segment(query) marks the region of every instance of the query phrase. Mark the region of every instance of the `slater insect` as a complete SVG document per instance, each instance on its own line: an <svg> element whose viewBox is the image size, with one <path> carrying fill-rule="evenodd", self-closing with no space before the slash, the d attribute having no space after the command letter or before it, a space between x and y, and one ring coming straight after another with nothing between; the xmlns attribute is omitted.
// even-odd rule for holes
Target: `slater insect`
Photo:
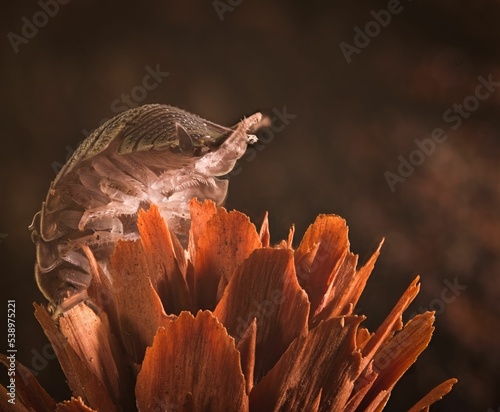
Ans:
<svg viewBox="0 0 500 412"><path fill-rule="evenodd" d="M75 305L87 299L86 291L92 278L89 262L81 247L88 246L103 270L107 274L110 255L119 239L138 239L137 216L139 209L146 208L153 203L157 205L170 230L185 244L190 223L189 200L194 197L213 200L218 206L223 203L227 193L228 181L216 178L230 172L238 159L242 157L248 145L258 140L251 132L259 127L262 115L258 112L230 128L217 125L185 111L171 106L153 104L131 109L116 116L94 131L78 148L53 181L40 211L36 214L30 227L36 248L35 278L40 289L50 303L49 307L55 316L68 310Z"/></svg>

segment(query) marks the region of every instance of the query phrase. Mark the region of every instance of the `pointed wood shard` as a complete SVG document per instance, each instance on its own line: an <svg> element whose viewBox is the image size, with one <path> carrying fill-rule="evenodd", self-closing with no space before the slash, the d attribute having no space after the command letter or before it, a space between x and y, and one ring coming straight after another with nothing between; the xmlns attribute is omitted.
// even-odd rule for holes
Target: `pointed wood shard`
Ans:
<svg viewBox="0 0 500 412"><path fill-rule="evenodd" d="M45 308L39 305L35 304L35 316L41 325L53 348L58 358L62 369L65 374L74 396L81 396L84 400L86 404L97 410L107 410L112 411L116 409L116 406L111 398L111 394L85 361L81 359L63 334L57 327L50 315Z"/></svg>
<svg viewBox="0 0 500 412"><path fill-rule="evenodd" d="M311 319L318 314L321 309L321 305L325 295L329 289L339 268L340 268L349 249L348 235L348 229L345 220L338 216L334 215L320 215L315 221L307 230L300 244L295 253L295 261L300 264L300 269L297 265L297 272L300 273L299 282L308 294L311 303L310 314ZM313 257L310 253L314 253Z"/></svg>
<svg viewBox="0 0 500 412"><path fill-rule="evenodd" d="M293 260L293 252L288 249L256 249L240 267L231 279L221 300L213 313L226 327L237 343L241 340L247 329L256 317L257 323L255 380L259 380L277 362L288 346L294 339L307 333L308 301L305 293L297 282Z"/></svg>
<svg viewBox="0 0 500 412"><path fill-rule="evenodd" d="M436 387L432 390L411 408L410 408L408 412L420 412L424 411L429 410L429 406L438 401L444 396L451 391L454 384L458 382L458 380L453 378L442 383Z"/></svg>
<svg viewBox="0 0 500 412"><path fill-rule="evenodd" d="M55 409L56 412L96 412L95 410L90 408L84 404L82 399L83 398L80 397L76 398L71 398L71 400L62 402L62 403L57 404L56 408Z"/></svg>
<svg viewBox="0 0 500 412"><path fill-rule="evenodd" d="M418 293L420 287L418 275L404 293L390 313L377 330L371 337L363 348L363 354L366 364L370 362L374 355L384 343L392 337L395 331L399 330L403 327L402 318L402 314L408 307Z"/></svg>
<svg viewBox="0 0 500 412"><path fill-rule="evenodd" d="M180 246L176 236L172 236L156 205L152 205L147 212L140 210L138 220L138 226L141 237L141 242L143 247L149 274L150 274L151 282L161 299L164 309L167 314L174 314L178 315L182 310L190 310L194 308L190 297L186 280L184 276L187 264L183 251L179 250Z"/></svg>
<svg viewBox="0 0 500 412"><path fill-rule="evenodd" d="M136 390L137 406L140 411L166 410L197 411L248 411L248 397L246 393L245 380L240 363L240 356L234 345L234 340L228 335L226 330L209 311L200 311L195 318L188 312L182 312L178 319L159 329L152 346L147 349L145 358L137 378Z"/></svg>
<svg viewBox="0 0 500 412"><path fill-rule="evenodd" d="M406 324L402 330L394 335L390 340L380 347L374 358L373 367L378 376L368 392L364 397L360 405L361 410L374 410L379 409L385 405L378 398L380 393L390 393L396 383L406 371L416 360L419 355L427 346L431 338L433 330L434 312L427 312L416 316Z"/></svg>
<svg viewBox="0 0 500 412"><path fill-rule="evenodd" d="M146 348L151 345L158 328L169 322L171 318L165 314L160 298L152 286L148 272L148 265L144 251L140 241L134 241L126 242L120 241L117 246L111 258L110 270L114 287L113 291L121 336L128 354L133 361L139 365L142 361Z"/></svg>
<svg viewBox="0 0 500 412"><path fill-rule="evenodd" d="M257 248L261 247L261 243L255 227L245 215L236 211L227 212L224 208L219 208L216 212L205 224L205 229L202 235L197 239L195 256L193 261L196 303L199 309L214 310L224 288L230 280L235 271L248 256Z"/></svg>
<svg viewBox="0 0 500 412"><path fill-rule="evenodd" d="M307 411L317 409L321 410L342 411L352 391L355 379L360 374L361 355L355 346L358 325L365 318L354 317L334 318L323 322L306 336L301 336L294 341L279 361L269 372L254 388L250 395L251 411ZM317 406L319 397L319 409Z"/></svg>
<svg viewBox="0 0 500 412"><path fill-rule="evenodd" d="M246 331L237 346L238 351L240 352L242 369L246 380L246 384L247 394L249 394L253 387L254 377L255 360L256 340L257 328L256 317Z"/></svg>
<svg viewBox="0 0 500 412"><path fill-rule="evenodd" d="M262 244L262 247L269 247L270 243L269 220L268 222L268 212L266 211L261 227L259 232L259 236Z"/></svg>

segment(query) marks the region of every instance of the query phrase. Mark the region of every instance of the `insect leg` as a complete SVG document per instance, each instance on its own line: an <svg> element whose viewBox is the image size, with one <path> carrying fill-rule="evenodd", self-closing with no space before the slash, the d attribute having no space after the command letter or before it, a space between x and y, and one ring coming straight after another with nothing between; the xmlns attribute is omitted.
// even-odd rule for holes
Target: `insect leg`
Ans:
<svg viewBox="0 0 500 412"><path fill-rule="evenodd" d="M112 200L123 201L123 202L130 201L136 201L140 202L146 198L145 192L134 186L129 184L105 177L101 177L99 184L100 190Z"/></svg>
<svg viewBox="0 0 500 412"><path fill-rule="evenodd" d="M96 231L109 231L110 233L123 234L123 224L118 217L108 216L102 216L102 217L91 220L86 224L86 229L90 229Z"/></svg>
<svg viewBox="0 0 500 412"><path fill-rule="evenodd" d="M86 289L90 284L92 276L87 272L79 270L75 268L66 268L60 270L59 273L61 280L71 285L77 290ZM87 267L89 267L88 264L87 262Z"/></svg>
<svg viewBox="0 0 500 412"><path fill-rule="evenodd" d="M110 159L119 169L147 187L153 182L157 179L157 175L154 173L147 167L128 156L115 155Z"/></svg>
<svg viewBox="0 0 500 412"><path fill-rule="evenodd" d="M79 172L79 176L81 183L74 183L65 185L65 188L71 196L73 202L85 209L100 206L109 202L109 199L104 194L99 191L99 179L94 176L86 174L81 175Z"/></svg>
<svg viewBox="0 0 500 412"><path fill-rule="evenodd" d="M41 291L50 301L49 310L52 314L53 318L57 318L61 314L75 306L79 303L88 299L86 290L92 279L90 274L76 268L58 268L46 273L41 271L39 266L35 264L35 277L37 284Z"/></svg>
<svg viewBox="0 0 500 412"><path fill-rule="evenodd" d="M71 241L63 243L59 244L58 249L58 253L60 258L66 262L70 263L70 264L82 269L89 274L90 270L87 258L81 253L81 248L78 242ZM64 269L60 271L62 273Z"/></svg>
<svg viewBox="0 0 500 412"><path fill-rule="evenodd" d="M74 230L78 229L78 224L81 218L83 213L82 211L72 210L66 210L62 212L58 215L58 219L60 223L64 224L67 228Z"/></svg>
<svg viewBox="0 0 500 412"><path fill-rule="evenodd" d="M101 222L112 222L112 225L117 225L114 227L112 226L108 228L111 230L115 229L114 232L117 233L120 231L119 226L113 218L120 215L131 215L137 212L140 202L136 201L129 203L125 203L116 201L112 201L106 205L86 210L83 214L78 226L79 230L83 231L87 228L92 228L92 223L90 222L98 220ZM95 223L96 227L99 227L99 223ZM101 232L105 234L110 232Z"/></svg>

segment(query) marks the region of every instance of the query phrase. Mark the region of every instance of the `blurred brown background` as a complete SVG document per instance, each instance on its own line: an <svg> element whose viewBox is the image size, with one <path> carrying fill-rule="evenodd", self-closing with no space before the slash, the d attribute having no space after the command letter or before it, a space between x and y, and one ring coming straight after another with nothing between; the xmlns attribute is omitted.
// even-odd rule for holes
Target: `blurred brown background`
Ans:
<svg viewBox="0 0 500 412"><path fill-rule="evenodd" d="M366 324L373 330L381 321L416 274L422 274L422 290L406 317L429 308L438 311L433 342L393 392L388 411L405 410L435 385L452 376L460 380L454 390L433 411L496 411L500 406L500 301L499 130L500 88L494 84L485 100L473 99L480 76L500 82L500 3L496 1L402 1L384 27L375 22L375 13L388 7L387 1L330 2L266 2L262 0L168 1L143 2L67 2L49 16L35 0L2 5L1 87L1 171L0 232L2 320L9 299L17 300L17 358L37 372L40 380L58 400L69 394L50 347L32 314L32 301L43 301L33 279L34 249L27 228L64 158L100 121L133 104L159 102L179 106L221 124L230 125L258 110L272 114L285 109L294 116L281 131L267 132L251 154L244 157L231 179L227 208L243 210L259 225L265 211L269 211L273 241L281 240L295 222L298 240L318 213L336 213L348 219L352 249L365 261L381 237L387 237L383 252L358 309L369 316ZM408 160L418 140L430 139L435 128L442 128L449 138L423 157L411 175L390 188L383 173L397 173L401 158ZM346 59L339 45L344 42L354 46L356 30L371 30L372 37L357 36L358 50ZM140 89L148 70L159 70L154 90ZM23 25L34 20L40 26L37 33L20 41ZM446 111L467 100L459 118L442 118Z"/></svg>

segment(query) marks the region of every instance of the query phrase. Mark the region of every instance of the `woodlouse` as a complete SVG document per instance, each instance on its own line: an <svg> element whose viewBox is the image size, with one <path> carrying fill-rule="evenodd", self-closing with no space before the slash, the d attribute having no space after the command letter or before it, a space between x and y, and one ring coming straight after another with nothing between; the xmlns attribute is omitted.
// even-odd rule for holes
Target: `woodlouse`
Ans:
<svg viewBox="0 0 500 412"><path fill-rule="evenodd" d="M137 213L140 208L146 208L152 203L157 205L170 230L184 243L189 229L189 200L194 197L213 200L218 205L222 204L227 193L228 181L216 178L230 172L249 144L257 140L250 132L260 126L261 114L256 113L230 128L217 125L183 110L168 105L150 104L129 110L116 116L94 131L78 148L53 181L40 211L36 214L30 227L36 247L35 277L41 291L48 300L55 316L69 309L87 298L86 292L92 277L89 262L81 247L87 245L106 274L110 255L119 239L137 239Z"/></svg>

